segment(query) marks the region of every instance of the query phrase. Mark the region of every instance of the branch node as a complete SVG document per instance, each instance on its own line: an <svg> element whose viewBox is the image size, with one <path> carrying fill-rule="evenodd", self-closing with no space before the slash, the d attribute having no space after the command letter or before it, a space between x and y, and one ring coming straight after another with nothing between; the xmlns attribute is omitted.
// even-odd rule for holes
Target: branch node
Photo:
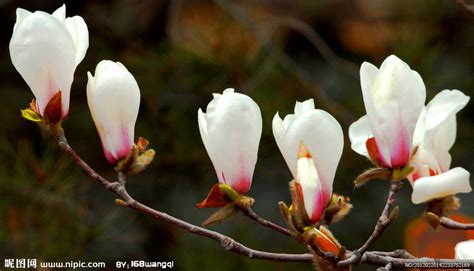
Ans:
<svg viewBox="0 0 474 271"><path fill-rule="evenodd" d="M232 238L226 237L222 239L221 244L221 245L225 250L229 251L233 249L235 241Z"/></svg>

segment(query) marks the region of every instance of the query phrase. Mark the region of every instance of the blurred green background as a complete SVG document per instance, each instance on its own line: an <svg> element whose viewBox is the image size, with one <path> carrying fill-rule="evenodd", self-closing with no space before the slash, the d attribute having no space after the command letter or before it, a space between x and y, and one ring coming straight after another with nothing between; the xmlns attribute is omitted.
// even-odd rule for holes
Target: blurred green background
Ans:
<svg viewBox="0 0 474 271"><path fill-rule="evenodd" d="M157 152L155 160L145 173L129 178L128 189L135 198L155 208L199 225L214 210L197 210L194 205L203 199L217 179L200 138L197 122L197 110L205 107L212 98L211 94L231 87L252 97L261 107L264 126L252 188L249 194L256 199L255 211L282 225L277 205L280 200L291 202L287 186L290 175L271 133L271 121L277 110L283 115L293 112L294 102L314 98L316 106L330 112L340 121L346 136L345 148L334 185L334 191L351 197L354 209L346 219L332 227L334 234L349 250L360 246L369 235L384 204L388 183L376 181L358 190L353 189L352 180L371 164L351 151L347 136L348 125L364 113L357 68L365 60L378 66L389 54L396 54L421 74L427 88L427 101L442 89L458 89L473 97L474 37L474 16L454 0L438 1L301 1L280 0L240 1L221 0L209 1L162 1L111 0L107 1L66 1L67 16L81 15L89 27L90 45L84 61L77 68L71 94L71 109L64 127L70 143L80 155L106 177L115 178L113 168L106 161L86 103L86 71L92 71L101 59L121 61L134 74L143 95L135 136L145 136ZM53 141L34 124L20 118L20 109L25 108L33 97L27 85L11 64L8 47L15 19L15 7L52 12L61 5L61 1L4 1L0 2L0 14L2 18L0 72L2 81L0 111L0 258L16 257L55 260L105 261L112 270L117 260L175 261L175 270L312 270L309 263L277 263L249 259L223 250L216 242L189 233L139 213L116 206L112 194L93 182L58 149ZM258 225L239 214L224 224L211 227L255 249L277 252L302 253L306 248L286 237ZM399 218L374 246L374 250L392 250L405 247L404 227L423 213L425 206L411 204L409 184L396 197L401 209ZM454 166L461 166L472 172L474 168L473 145L474 108L472 100L458 116L458 139L451 152ZM461 213L474 215L474 194L459 195L463 203ZM466 238L461 232L435 248L452 254L449 240ZM447 234L426 229L437 237L423 241L433 245ZM376 269L363 265L356 270ZM423 222L414 225L419 229L427 224ZM423 242L410 235L408 239Z"/></svg>

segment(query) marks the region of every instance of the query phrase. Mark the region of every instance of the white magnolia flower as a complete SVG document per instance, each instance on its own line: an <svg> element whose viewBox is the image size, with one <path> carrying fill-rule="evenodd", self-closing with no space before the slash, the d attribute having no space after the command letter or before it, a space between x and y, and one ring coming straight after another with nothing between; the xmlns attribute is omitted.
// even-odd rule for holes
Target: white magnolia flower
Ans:
<svg viewBox="0 0 474 271"><path fill-rule="evenodd" d="M361 66L360 72L362 93L367 114L351 125L349 129L349 134L353 151L368 157L369 153L366 147L367 140L373 138L376 145L375 155L379 159L382 166L390 168L397 168L405 166L409 160L412 144L413 135L416 123L423 108L426 96L425 86L421 77L416 71L411 70L407 64L392 54L386 58L379 69L370 63L364 62Z"/></svg>
<svg viewBox="0 0 474 271"><path fill-rule="evenodd" d="M463 168L457 167L450 170L451 158L449 151L455 142L456 134L456 113L460 111L468 102L470 98L458 90L444 90L435 96L423 110L417 123L414 134L413 145L418 146L418 150L413 159L412 165L416 168L408 178L413 186L412 201L416 204L462 192L466 193L471 191L469 180L469 172Z"/></svg>
<svg viewBox="0 0 474 271"><path fill-rule="evenodd" d="M60 90L62 103L62 116L66 116L69 110L70 87L73 81L73 75L77 65L83 60L89 44L88 28L81 16L65 17L66 8L64 4L51 15L42 11L30 12L24 9L18 8L16 12L17 17L9 47L12 63L29 86L36 99L36 105L41 116L50 100Z"/></svg>
<svg viewBox="0 0 474 271"><path fill-rule="evenodd" d="M344 143L342 128L335 118L325 111L315 108L313 99L309 99L301 103L297 102L295 106L294 114L289 114L282 120L277 112L273 119L273 133L278 146L294 178L301 183L305 206L309 216L314 218L320 216L319 212L328 204L332 196L332 188L337 167L341 157ZM299 146L301 142L305 145L312 157L310 160L298 160ZM306 178L307 181L298 180L298 174L304 174L300 171L300 165L306 168L305 172L312 176L311 178ZM313 166L306 165L311 160Z"/></svg>
<svg viewBox="0 0 474 271"><path fill-rule="evenodd" d="M121 63L104 60L97 65L94 77L88 71L87 97L90 110L101 140L104 152L107 159L110 163L114 163L126 157L131 151L134 141L134 130L140 103L140 92L138 84L133 76Z"/></svg>
<svg viewBox="0 0 474 271"><path fill-rule="evenodd" d="M474 240L469 240L467 241L459 242L455 247L455 259L464 260L474 260Z"/></svg>
<svg viewBox="0 0 474 271"><path fill-rule="evenodd" d="M200 108L198 112L198 121L200 132L205 148L213 163L219 182L227 184L240 193L248 192L251 186L253 174L257 158L258 147L262 132L262 119L260 110L258 106L251 98L246 95L234 92L234 89L228 89L224 90L223 94L214 94L214 98L208 105L205 114Z"/></svg>

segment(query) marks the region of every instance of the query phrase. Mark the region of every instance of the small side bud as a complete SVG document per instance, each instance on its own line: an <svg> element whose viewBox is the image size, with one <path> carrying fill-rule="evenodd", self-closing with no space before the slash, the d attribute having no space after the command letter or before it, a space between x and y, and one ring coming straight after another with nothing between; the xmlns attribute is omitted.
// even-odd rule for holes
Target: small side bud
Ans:
<svg viewBox="0 0 474 271"><path fill-rule="evenodd" d="M22 117L30 121L36 122L40 124L40 126L45 128L54 136L58 136L62 132L61 123L64 118L63 113L62 104L61 91L58 91L50 100L44 110L43 115L41 115L37 107L35 98L31 100L29 108L21 110Z"/></svg>
<svg viewBox="0 0 474 271"><path fill-rule="evenodd" d="M122 172L128 175L134 175L140 173L146 169L148 165L152 162L155 156L156 152L152 149L148 149L149 141L142 137L139 137L136 144L134 144L130 153L127 157L118 162L115 168L115 172Z"/></svg>
<svg viewBox="0 0 474 271"><path fill-rule="evenodd" d="M461 204L460 199L456 196L452 195L454 196L449 196L444 198L443 201L444 206L443 211L444 212L450 212L458 210L461 206Z"/></svg>
<svg viewBox="0 0 474 271"><path fill-rule="evenodd" d="M329 225L336 223L342 219L349 214L353 206L348 202L350 202L350 198L349 197L345 197L337 194L333 194L332 198L328 206L326 207L324 215L324 221Z"/></svg>
<svg viewBox="0 0 474 271"><path fill-rule="evenodd" d="M155 150L151 149L149 149L140 154L139 154L135 160L135 161L127 172L127 175L134 175L140 173L146 169L148 165L152 162L155 156Z"/></svg>
<svg viewBox="0 0 474 271"><path fill-rule="evenodd" d="M390 179L392 175L392 171L391 169L383 168L372 168L365 171L357 177L354 181L355 188L359 188L367 183L372 180L375 179L390 180Z"/></svg>
<svg viewBox="0 0 474 271"><path fill-rule="evenodd" d="M289 214L288 207L285 202L281 201L278 204L280 212L285 221L287 221L290 215Z"/></svg>
<svg viewBox="0 0 474 271"><path fill-rule="evenodd" d="M334 256L339 254L340 245L338 241L334 237L327 228L321 227L318 229L313 227L308 229L302 234L304 239L309 246L312 247L316 246L320 248L320 250L326 253L332 253Z"/></svg>
<svg viewBox="0 0 474 271"><path fill-rule="evenodd" d="M127 203L121 199L115 199L115 204L116 204L123 207L127 207Z"/></svg>
<svg viewBox="0 0 474 271"><path fill-rule="evenodd" d="M428 208L427 212L431 212L441 217L445 215L450 212L455 211L459 209L461 204L459 198L453 195L452 196L448 196L443 198L435 199L428 202Z"/></svg>
<svg viewBox="0 0 474 271"><path fill-rule="evenodd" d="M215 224L221 223L227 219L228 219L236 214L238 210L238 207L232 203L228 204L222 208L221 208L215 212L202 223L203 227L208 227Z"/></svg>
<svg viewBox="0 0 474 271"><path fill-rule="evenodd" d="M252 198L248 196L244 195L240 195L238 198L233 201L235 205L236 205L241 208L248 208L252 206L255 202L256 201Z"/></svg>
<svg viewBox="0 0 474 271"><path fill-rule="evenodd" d="M389 222L392 223L398 218L399 214L399 206L395 206L391 211L389 215Z"/></svg>
<svg viewBox="0 0 474 271"><path fill-rule="evenodd" d="M63 116L62 103L62 96L61 91L58 91L50 100L45 108L43 116L47 123L53 124L57 123L61 121Z"/></svg>
<svg viewBox="0 0 474 271"><path fill-rule="evenodd" d="M434 213L432 212L426 212L426 217L430 225L435 229L439 226L440 221L440 217Z"/></svg>

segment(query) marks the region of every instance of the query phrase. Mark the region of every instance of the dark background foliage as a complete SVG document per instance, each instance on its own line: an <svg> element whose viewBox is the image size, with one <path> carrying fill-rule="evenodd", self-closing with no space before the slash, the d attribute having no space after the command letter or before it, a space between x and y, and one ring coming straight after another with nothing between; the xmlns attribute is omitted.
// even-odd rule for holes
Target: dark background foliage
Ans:
<svg viewBox="0 0 474 271"><path fill-rule="evenodd" d="M77 68L71 94L71 109L64 127L70 143L82 157L107 177L114 178L113 167L106 162L86 102L86 71L93 71L100 60L107 59L121 62L134 74L143 95L135 135L147 137L158 154L147 172L130 178L128 188L134 197L155 208L197 224L201 223L213 210L195 210L195 204L204 198L216 178L200 137L197 122L197 109L206 107L213 94L231 86L252 97L261 107L264 125L253 185L249 194L256 199L255 210L263 216L282 224L276 202L290 200L287 185L290 175L271 133L271 121L276 111L283 115L291 113L295 102L315 98L316 106L332 113L341 123L346 137L345 147L334 185L334 191L351 197L355 209L347 218L332 228L338 239L350 249L360 246L369 235L384 204L388 183L376 181L358 190L353 189L352 180L371 164L351 150L347 135L348 125L364 113L357 68L364 60L379 65L387 55L396 54L422 75L427 88L427 101L442 89L459 89L473 96L474 16L455 1L306 1L270 0L252 1L161 1L109 0L105 1L66 1L67 16L81 15L89 26L90 46L84 60ZM16 257L58 260L106 261L112 270L116 260L175 260L175 270L312 270L309 264L277 263L252 260L225 251L216 243L115 205L113 195L94 183L57 148L52 140L35 125L20 117L20 109L26 107L33 94L10 62L8 46L15 20L15 7L52 12L63 3L54 0L31 1L4 1L0 3L0 14L3 19L0 29L0 75L2 80L0 118L0 258ZM426 206L411 204L409 185L405 185L396 202L401 206L400 216L373 248L380 250L392 250L422 242L430 249L452 254L453 241L468 238L462 233L450 234L424 229L431 237L404 234L410 221L413 229L423 229L427 223L412 221L421 216ZM239 215L223 224L211 227L255 249L279 252L305 252L305 247ZM452 150L453 164L473 171L474 109L472 101L458 116L458 139ZM459 195L463 203L461 213L474 215L474 198L471 194Z"/></svg>

